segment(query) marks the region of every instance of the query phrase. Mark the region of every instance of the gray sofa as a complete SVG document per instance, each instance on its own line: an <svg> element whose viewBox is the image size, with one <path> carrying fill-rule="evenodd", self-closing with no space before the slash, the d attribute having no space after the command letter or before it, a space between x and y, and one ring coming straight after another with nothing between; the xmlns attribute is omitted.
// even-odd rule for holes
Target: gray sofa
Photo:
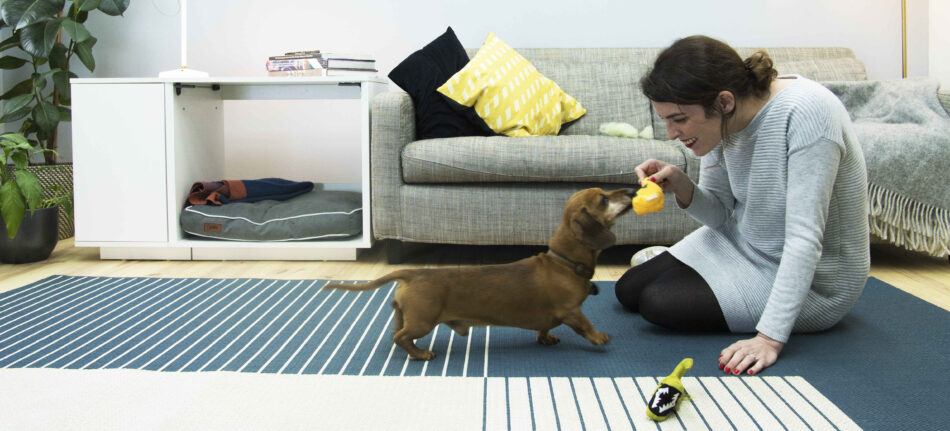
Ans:
<svg viewBox="0 0 950 431"><path fill-rule="evenodd" d="M373 233L375 238L392 240L390 247L398 251L400 242L487 245L545 245L561 220L564 201L575 191L588 187L615 188L632 186L638 181L633 169L645 159L656 158L675 163L698 182L699 159L677 141L667 140L664 122L655 115L648 100L639 91L638 82L660 50L656 48L597 48L593 49L518 49L535 67L583 105L588 113L562 131L560 136L518 138L502 137L470 137L416 140L413 105L409 95L399 91L380 94L373 100L371 140L371 191ZM780 73L796 73L820 81L867 81L864 64L847 48L766 48ZM639 216L632 213L618 220L614 228L619 244L672 244L699 226L669 198L663 212ZM633 139L599 135L599 126L606 122L626 122L638 128L652 125L655 139ZM741 48L740 55L747 56L754 48ZM399 261L399 254L390 252L390 261ZM468 50L471 57L478 50Z"/></svg>

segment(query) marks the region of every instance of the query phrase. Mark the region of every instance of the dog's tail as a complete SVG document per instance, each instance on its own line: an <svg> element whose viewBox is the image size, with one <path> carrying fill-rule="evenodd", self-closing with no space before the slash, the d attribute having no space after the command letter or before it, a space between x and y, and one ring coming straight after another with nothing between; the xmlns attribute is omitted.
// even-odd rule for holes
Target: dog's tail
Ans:
<svg viewBox="0 0 950 431"><path fill-rule="evenodd" d="M385 285L393 281L402 280L406 280L410 278L410 274L405 270L401 270L393 272L375 280L369 282L357 284L349 284L333 283L325 285L322 289L333 289L349 291L363 291L375 289Z"/></svg>

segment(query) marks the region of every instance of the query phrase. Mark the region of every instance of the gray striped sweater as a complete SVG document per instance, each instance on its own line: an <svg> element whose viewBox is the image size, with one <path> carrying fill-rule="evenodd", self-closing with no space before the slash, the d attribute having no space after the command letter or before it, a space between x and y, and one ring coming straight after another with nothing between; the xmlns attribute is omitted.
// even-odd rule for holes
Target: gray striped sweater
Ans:
<svg viewBox="0 0 950 431"><path fill-rule="evenodd" d="M867 189L867 175L863 154L854 134L847 111L833 93L814 81L799 77L796 82L779 92L763 107L745 129L725 138L716 149L702 158L700 179L687 212L704 225L670 248L673 255L697 271L710 284L732 332L759 332L784 343L792 332L818 331L833 326L851 309L865 285L870 265Z"/></svg>

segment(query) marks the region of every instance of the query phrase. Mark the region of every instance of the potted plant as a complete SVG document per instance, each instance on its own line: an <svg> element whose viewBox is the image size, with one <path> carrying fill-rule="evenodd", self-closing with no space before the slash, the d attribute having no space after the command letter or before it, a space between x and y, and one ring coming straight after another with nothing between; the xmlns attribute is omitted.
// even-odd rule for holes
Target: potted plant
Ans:
<svg viewBox="0 0 950 431"><path fill-rule="evenodd" d="M8 160L13 161L12 168L0 170L0 262L9 263L24 263L47 259L58 241L57 228L59 208L63 207L66 212L71 214L71 193L63 190L52 190L53 194L51 198L44 198L44 190L35 174L28 169L30 156L52 150L34 148L24 135L17 133L0 134L0 149L2 147L4 166Z"/></svg>
<svg viewBox="0 0 950 431"><path fill-rule="evenodd" d="M0 0L0 29L10 28L10 36L0 42L0 52L14 50L0 57L0 70L23 70L27 77L2 94L3 108L0 123L20 122L19 131L37 149L33 154L42 154L42 160L33 161L44 166L32 166L28 168L38 175L44 190L62 189L66 193L72 194L72 164L58 164L58 124L71 121L69 79L78 76L70 70L70 63L75 55L90 73L96 68L92 50L97 40L84 25L90 13L97 11L113 16L123 15L131 0L73 0L68 3L64 0ZM70 214L60 215L60 238L72 237L72 224ZM46 193L47 198L62 198L61 193Z"/></svg>

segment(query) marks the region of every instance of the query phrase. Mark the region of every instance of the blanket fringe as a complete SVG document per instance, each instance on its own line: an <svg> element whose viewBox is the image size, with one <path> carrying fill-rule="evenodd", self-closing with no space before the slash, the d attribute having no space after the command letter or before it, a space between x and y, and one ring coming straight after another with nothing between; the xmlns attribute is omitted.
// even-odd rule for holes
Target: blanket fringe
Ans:
<svg viewBox="0 0 950 431"><path fill-rule="evenodd" d="M950 211L919 202L873 184L869 184L869 223L871 233L893 244L909 250L923 252L936 257L943 257L950 254Z"/></svg>

